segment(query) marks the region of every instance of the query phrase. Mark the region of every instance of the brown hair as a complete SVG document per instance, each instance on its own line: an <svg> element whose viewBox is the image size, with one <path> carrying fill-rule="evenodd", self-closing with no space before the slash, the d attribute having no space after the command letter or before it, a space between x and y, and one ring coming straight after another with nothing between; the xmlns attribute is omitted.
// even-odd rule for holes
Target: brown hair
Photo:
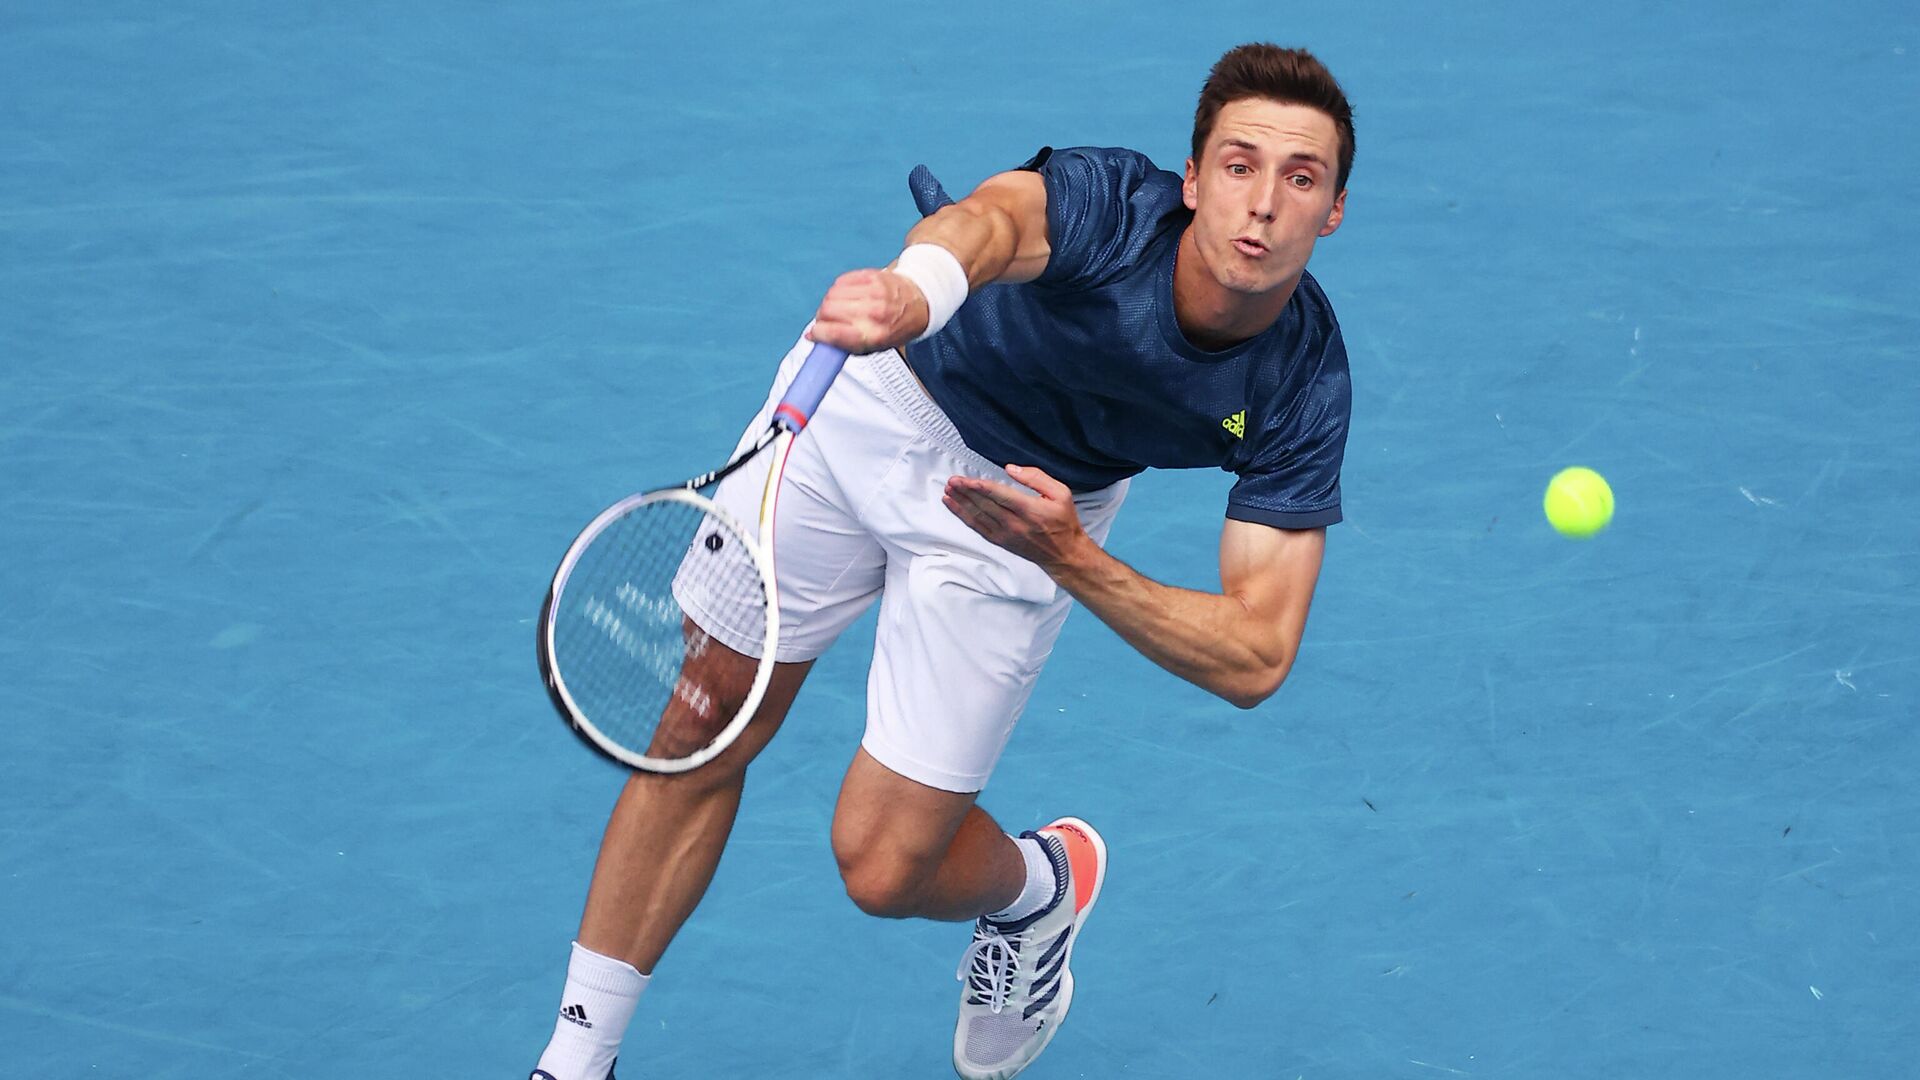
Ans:
<svg viewBox="0 0 1920 1080"><path fill-rule="evenodd" d="M1344 190L1351 170L1355 145L1351 106L1337 81L1321 61L1304 49L1289 49L1266 43L1249 43L1230 49L1213 67L1201 91L1192 136L1192 156L1197 165L1220 110L1231 102L1252 98L1305 106L1324 112L1334 121L1340 137L1337 190Z"/></svg>

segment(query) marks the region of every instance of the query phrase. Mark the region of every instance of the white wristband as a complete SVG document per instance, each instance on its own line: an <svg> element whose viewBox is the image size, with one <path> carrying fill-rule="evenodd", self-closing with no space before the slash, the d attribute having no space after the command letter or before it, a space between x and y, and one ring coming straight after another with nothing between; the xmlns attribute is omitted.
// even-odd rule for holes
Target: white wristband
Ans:
<svg viewBox="0 0 1920 1080"><path fill-rule="evenodd" d="M892 271L908 279L924 294L929 310L928 326L914 341L920 341L938 332L951 318L968 297L968 279L965 269L955 255L943 247L930 243L916 243L905 247L896 261Z"/></svg>

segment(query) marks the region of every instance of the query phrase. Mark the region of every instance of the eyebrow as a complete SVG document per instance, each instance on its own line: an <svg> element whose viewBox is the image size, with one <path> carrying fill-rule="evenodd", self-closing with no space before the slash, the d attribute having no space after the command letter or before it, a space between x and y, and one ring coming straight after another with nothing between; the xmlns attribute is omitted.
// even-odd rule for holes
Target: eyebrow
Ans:
<svg viewBox="0 0 1920 1080"><path fill-rule="evenodd" d="M1290 162L1298 160L1310 162L1320 166L1324 170L1331 170L1331 165L1317 154L1301 151L1295 151L1287 156L1286 161ZM1245 140L1229 137L1222 142L1223 148L1237 148L1258 154L1263 152L1263 148Z"/></svg>

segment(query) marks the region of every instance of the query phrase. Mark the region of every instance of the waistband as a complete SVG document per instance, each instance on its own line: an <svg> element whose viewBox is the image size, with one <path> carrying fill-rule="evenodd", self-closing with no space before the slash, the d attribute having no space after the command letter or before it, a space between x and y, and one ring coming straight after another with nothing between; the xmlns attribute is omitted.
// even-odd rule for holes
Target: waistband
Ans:
<svg viewBox="0 0 1920 1080"><path fill-rule="evenodd" d="M969 448L945 412L933 401L912 371L900 350L891 349L865 357L870 361L875 385L897 414L909 421L928 440L982 470L997 474L1002 468Z"/></svg>

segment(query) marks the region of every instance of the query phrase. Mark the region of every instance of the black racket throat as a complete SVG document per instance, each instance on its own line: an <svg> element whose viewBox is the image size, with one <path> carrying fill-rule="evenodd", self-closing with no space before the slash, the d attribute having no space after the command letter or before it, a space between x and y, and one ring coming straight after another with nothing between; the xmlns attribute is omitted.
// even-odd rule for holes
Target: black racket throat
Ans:
<svg viewBox="0 0 1920 1080"><path fill-rule="evenodd" d="M679 486L684 490L695 491L704 491L716 486L723 480L739 470L756 457L774 441L783 431L777 424L765 430L752 445L718 470L691 479Z"/></svg>

